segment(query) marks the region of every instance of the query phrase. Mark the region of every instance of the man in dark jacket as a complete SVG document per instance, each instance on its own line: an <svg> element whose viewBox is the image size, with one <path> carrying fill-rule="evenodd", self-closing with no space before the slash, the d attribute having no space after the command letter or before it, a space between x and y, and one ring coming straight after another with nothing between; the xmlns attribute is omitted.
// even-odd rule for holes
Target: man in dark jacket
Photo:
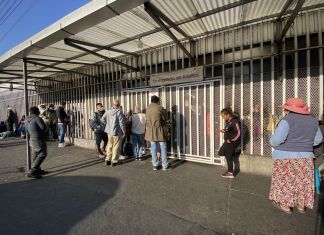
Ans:
<svg viewBox="0 0 324 235"><path fill-rule="evenodd" d="M96 106L97 111L93 113L90 119L89 120L90 127L91 127L95 134L96 142L96 149L100 159L105 157L105 151L107 144L108 140L108 136L106 132L105 131L105 126L101 119L105 113L105 109L103 107L102 103L97 103ZM103 148L100 147L102 140L103 142Z"/></svg>
<svg viewBox="0 0 324 235"><path fill-rule="evenodd" d="M8 106L7 117L7 130L10 131L14 131L13 124L14 126L15 120L15 114L13 110L9 107Z"/></svg>
<svg viewBox="0 0 324 235"><path fill-rule="evenodd" d="M45 139L46 139L46 125L43 120L39 116L40 112L37 107L30 107L30 116L28 116L25 123L26 133L30 137L29 144L32 149L32 163L30 171L27 175L28 177L40 179L42 175L48 173L42 170L41 169L41 165L47 155L47 147Z"/></svg>
<svg viewBox="0 0 324 235"><path fill-rule="evenodd" d="M58 126L60 139L60 143L59 143L58 147L64 147L66 146L64 140L66 130L66 126L68 122L68 117L64 109L65 109L66 102L62 102L61 104L56 111L56 113L58 121Z"/></svg>

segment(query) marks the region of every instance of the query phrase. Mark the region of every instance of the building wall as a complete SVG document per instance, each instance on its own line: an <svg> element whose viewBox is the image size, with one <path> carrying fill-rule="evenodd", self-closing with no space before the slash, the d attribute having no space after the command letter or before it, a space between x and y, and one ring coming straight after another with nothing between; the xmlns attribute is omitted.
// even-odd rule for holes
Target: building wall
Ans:
<svg viewBox="0 0 324 235"><path fill-rule="evenodd" d="M222 80L221 91L223 100L222 104L215 104L214 110L230 105L241 117L249 131L249 141L244 150L246 154L261 155L271 155L271 149L268 142L274 130L274 120L282 115L282 111L279 107L288 97L301 97L310 105L312 114L319 119L323 119L323 64L324 26L324 8L312 11L305 12L297 17L294 24L287 33L283 46L283 51L279 56L273 39L275 31L273 21L265 21L224 31L216 32L196 38L197 43L194 48L184 41L186 48L194 52L196 61L192 64L179 48L173 44L141 52L138 58L129 56L120 58L123 62L140 68L139 72L127 71L119 66L106 61L96 65L77 69L79 71L93 76L82 76L78 74L62 74L52 77L57 80L70 81L71 84L43 81L39 83L52 88L37 88L39 103L53 103L58 105L60 101L67 101L67 109L74 112L76 126L75 131L75 138L95 139L93 134L88 125L88 118L95 109L95 103L101 101L107 108L111 104L113 99L117 98L124 101L125 91L138 88L144 89L149 87L149 74L165 72L203 65L205 80L218 78ZM260 106L260 112L254 112L256 106Z"/></svg>

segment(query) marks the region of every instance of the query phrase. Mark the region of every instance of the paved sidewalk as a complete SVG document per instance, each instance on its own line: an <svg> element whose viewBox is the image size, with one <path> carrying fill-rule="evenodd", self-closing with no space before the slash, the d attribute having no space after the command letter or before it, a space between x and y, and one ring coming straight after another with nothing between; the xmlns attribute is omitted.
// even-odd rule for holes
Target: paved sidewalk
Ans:
<svg viewBox="0 0 324 235"><path fill-rule="evenodd" d="M97 159L95 154L91 151L75 147L59 148L53 143L49 143L49 155L42 168L52 172L41 180L31 180L24 177L23 168L25 164L25 146L22 140L0 140L0 234L6 235L13 234L116 234L200 234L280 234L305 235L324 234L323 224L319 225L320 217L324 215L319 210L324 206L318 206L304 215L295 212L291 215L287 215L274 208L267 198L270 184L270 178L245 174L241 173L236 179L230 180L221 178L220 174L224 171L223 167L179 161L173 162L173 169L167 172L160 171L152 172L150 160L139 162L129 162L114 168L104 166L103 162Z"/></svg>

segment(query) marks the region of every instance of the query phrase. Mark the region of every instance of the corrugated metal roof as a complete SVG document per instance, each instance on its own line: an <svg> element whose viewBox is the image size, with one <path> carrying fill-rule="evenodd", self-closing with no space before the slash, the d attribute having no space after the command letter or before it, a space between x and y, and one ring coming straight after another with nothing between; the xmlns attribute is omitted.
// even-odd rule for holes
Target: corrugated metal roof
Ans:
<svg viewBox="0 0 324 235"><path fill-rule="evenodd" d="M77 10L11 50L0 58L0 69L15 69L22 68L22 62L15 57L21 57L25 56L61 60L67 60L73 58L74 60L92 63L102 61L102 59L94 55L90 55L82 51L64 44L63 39L68 38L75 39L92 43L103 46L112 45L116 45L112 48L130 52L138 52L144 49L157 47L172 42L171 38L163 31L159 27L159 26L145 11L143 6L144 0L117 0L113 1L109 0L96 0ZM286 1L282 0L271 1L267 0L259 0L240 6L239 6L198 19L193 19L200 14L234 3L240 2L240 0L152 0L151 3L174 22L189 21L179 26L189 35L194 36L201 35L219 29L240 23L239 22L253 20L280 12ZM122 56L124 54L111 51L103 50L87 46L82 46L97 52L102 55L113 58ZM310 6L323 3L323 0L306 0L304 6ZM80 65L60 64L58 67L66 69L70 69L78 67ZM184 37L172 28L171 30L179 40ZM35 76L47 76L50 74L44 73L34 73ZM28 65L28 68L39 69L41 66L32 66ZM139 39L143 43L143 47L139 46ZM44 64L50 64L52 63L40 62ZM142 34L148 34L143 37Z"/></svg>

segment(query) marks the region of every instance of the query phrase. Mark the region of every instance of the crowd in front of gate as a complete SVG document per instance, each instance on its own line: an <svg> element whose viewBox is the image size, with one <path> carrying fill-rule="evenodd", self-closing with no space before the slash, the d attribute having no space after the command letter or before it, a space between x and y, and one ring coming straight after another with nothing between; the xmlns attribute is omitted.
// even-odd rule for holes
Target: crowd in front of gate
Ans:
<svg viewBox="0 0 324 235"><path fill-rule="evenodd" d="M269 198L275 207L286 213L292 213L292 208L296 208L298 212L305 213L306 208L312 209L314 204L315 187L314 146L321 146L323 142L323 135L317 120L310 115L309 108L302 99L290 98L282 107L284 111L284 115L279 122L269 142L273 148L273 172ZM153 170L156 171L162 167L163 171L170 170L167 153L167 143L169 114L160 104L160 98L152 95L150 105L146 108L145 113L136 105L132 114L126 117L118 100L114 100L111 108L105 110L102 103L97 103L95 111L89 120L89 124L95 135L97 153L100 159L104 159L104 165L114 167L121 163L121 159L128 158L141 161L146 151L146 145L150 146ZM11 136L20 135L23 139L27 134L32 151L32 166L27 176L33 178L39 178L48 173L41 169L41 164L47 156L47 146L46 141L50 139L59 140L58 148L68 146L64 140L71 118L65 111L65 102L62 102L55 111L53 103L48 106L42 105L29 108L30 115L25 119L24 115L18 123L17 114L8 106L8 113L7 124L0 122L0 137L5 138ZM224 134L224 142L218 151L219 156L225 156L227 164L227 170L221 177L233 179L240 172L239 156L241 151L242 125L239 116L228 107L221 110L221 115L225 123L225 128L219 131ZM320 151L318 155L323 156L323 149L319 147Z"/></svg>

